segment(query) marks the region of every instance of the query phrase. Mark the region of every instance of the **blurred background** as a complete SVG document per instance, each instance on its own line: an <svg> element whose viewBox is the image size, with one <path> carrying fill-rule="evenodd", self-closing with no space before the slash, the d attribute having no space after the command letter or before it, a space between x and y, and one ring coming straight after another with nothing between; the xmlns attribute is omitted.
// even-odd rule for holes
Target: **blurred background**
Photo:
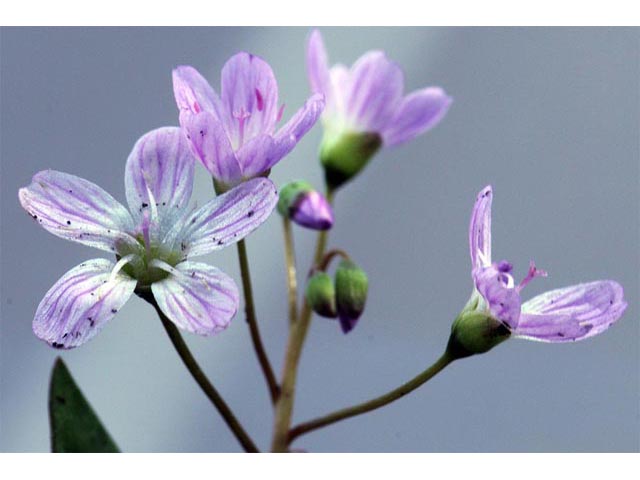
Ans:
<svg viewBox="0 0 640 480"><path fill-rule="evenodd" d="M323 34L332 62L351 63L367 50L380 48L404 67L407 91L429 85L442 85L455 101L448 115L434 130L405 145L380 152L357 180L337 194L335 227L328 244L348 250L370 276L370 290L366 313L352 333L344 337L335 321L315 318L302 359L294 424L389 391L430 365L444 349L452 322L472 291L467 233L469 217L477 192L489 182L494 186L493 249L495 260L510 259L520 280L532 258L550 277L532 282L523 293L524 300L546 290L598 279L616 279L624 286L629 308L620 322L602 335L576 344L556 345L510 340L487 354L456 362L421 389L387 407L300 437L293 446L313 452L358 451L465 452L522 451L636 451L640 450L639 276L640 42L637 28L324 28ZM123 452L240 451L238 444L181 363L151 307L134 297L93 341L75 350L58 352L38 340L30 330L33 313L45 293L69 268L103 253L55 237L35 225L18 204L17 192L39 170L52 168L88 178L124 202L124 163L137 137L156 127L177 124L170 69L181 64L195 65L218 90L220 69L228 57L242 49L266 58L276 73L287 120L310 94L305 69L306 28L4 28L0 31L1 195L0 451L48 451L47 388L52 363L59 353ZM226 332L209 339L184 334L195 356L260 447L269 448L273 414L241 311ZM247 240L260 326L275 371L281 371L287 332L285 277L280 219L275 215ZM320 187L323 179L316 155L322 131L318 124L270 175L277 184L303 177ZM235 247L204 258L240 281ZM296 229L299 271L306 271L315 238L313 233ZM198 165L194 198L200 205L212 197L210 178Z"/></svg>

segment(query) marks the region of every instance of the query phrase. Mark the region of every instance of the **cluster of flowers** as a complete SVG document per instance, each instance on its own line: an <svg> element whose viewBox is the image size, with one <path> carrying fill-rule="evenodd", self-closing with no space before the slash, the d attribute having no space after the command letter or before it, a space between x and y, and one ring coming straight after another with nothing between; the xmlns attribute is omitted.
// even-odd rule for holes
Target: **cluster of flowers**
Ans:
<svg viewBox="0 0 640 480"><path fill-rule="evenodd" d="M195 68L183 65L173 71L173 88L179 112L179 127L165 127L151 131L137 141L125 165L126 208L97 185L76 176L52 170L41 171L18 193L22 207L45 229L59 237L113 253L116 258L87 260L66 273L47 293L37 309L33 323L34 334L55 348L73 348L91 339L117 313L133 293L152 295L163 313L180 328L201 335L212 335L226 328L238 309L239 293L235 281L215 267L191 260L243 239L267 219L279 201L276 187L268 177L271 168L294 149L299 140L321 119L325 131L319 153L329 191L334 191L356 176L380 148L401 144L434 127L445 115L453 101L440 87L425 88L405 95L402 69L379 51L367 52L349 68L339 64L330 67L320 33L314 30L308 42L307 65L312 95L282 127L276 128L283 116L284 105L279 104L277 81L270 66L261 58L242 52L229 59L222 69L219 95ZM551 291L521 304L520 292L532 278L546 274L531 264L527 277L516 287L508 261L492 263L490 226L492 191L489 186L480 193L473 211L470 229L470 243L474 289L469 302L454 324L450 344L462 356L485 351L510 336L555 342L579 340L602 332L621 316L626 307L621 286L614 281L599 281ZM326 199L305 182L298 182L278 210L300 225L321 230L333 226L333 213ZM196 158L213 177L218 196L197 209L189 209ZM345 332L354 325L341 318Z"/></svg>

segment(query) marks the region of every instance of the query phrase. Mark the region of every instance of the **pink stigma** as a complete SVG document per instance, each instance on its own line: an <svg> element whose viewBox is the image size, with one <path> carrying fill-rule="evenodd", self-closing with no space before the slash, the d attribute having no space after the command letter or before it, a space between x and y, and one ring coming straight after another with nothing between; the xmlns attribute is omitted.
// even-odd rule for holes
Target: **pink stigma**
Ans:
<svg viewBox="0 0 640 480"><path fill-rule="evenodd" d="M529 271L525 277L521 282L516 288L516 290L518 293L534 278L539 276L543 277L547 277L547 272L543 270L537 269L534 262L530 261Z"/></svg>
<svg viewBox="0 0 640 480"><path fill-rule="evenodd" d="M277 115L276 122L279 122L282 118L284 112L285 104L282 104L279 110Z"/></svg>

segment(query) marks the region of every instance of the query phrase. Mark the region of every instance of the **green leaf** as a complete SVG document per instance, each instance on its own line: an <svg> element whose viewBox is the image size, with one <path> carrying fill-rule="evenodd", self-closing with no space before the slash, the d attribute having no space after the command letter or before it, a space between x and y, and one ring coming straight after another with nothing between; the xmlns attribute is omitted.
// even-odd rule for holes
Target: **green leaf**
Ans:
<svg viewBox="0 0 640 480"><path fill-rule="evenodd" d="M102 453L119 453L118 448L73 379L62 359L58 357L55 362L52 372L49 393L49 413L51 432L51 444L52 452L58 453L62 452L85 453L89 452Z"/></svg>

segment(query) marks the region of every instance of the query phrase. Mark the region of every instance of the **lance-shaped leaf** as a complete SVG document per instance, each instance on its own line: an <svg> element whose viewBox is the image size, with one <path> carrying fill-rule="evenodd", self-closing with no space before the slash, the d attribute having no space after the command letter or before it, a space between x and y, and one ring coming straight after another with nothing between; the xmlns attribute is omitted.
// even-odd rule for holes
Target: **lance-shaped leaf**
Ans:
<svg viewBox="0 0 640 480"><path fill-rule="evenodd" d="M76 384L64 362L58 357L55 362L52 372L49 393L49 412L51 432L51 448L54 453L66 452L71 453L118 453L119 449Z"/></svg>

